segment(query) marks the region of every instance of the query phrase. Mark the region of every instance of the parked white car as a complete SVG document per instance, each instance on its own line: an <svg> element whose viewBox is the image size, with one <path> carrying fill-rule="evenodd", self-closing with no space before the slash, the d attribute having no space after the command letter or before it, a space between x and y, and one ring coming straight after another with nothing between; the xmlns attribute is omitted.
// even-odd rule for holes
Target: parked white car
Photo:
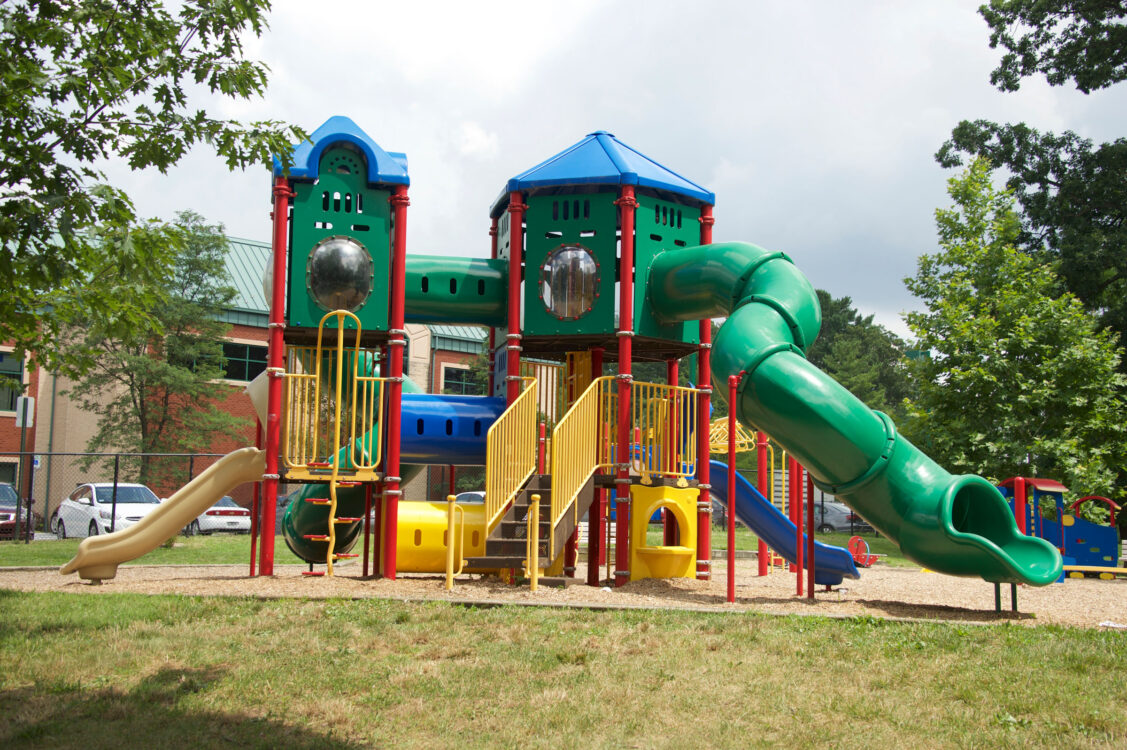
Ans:
<svg viewBox="0 0 1127 750"><path fill-rule="evenodd" d="M230 532L242 534L249 533L251 524L251 511L240 506L230 496L225 496L190 523L184 530L185 535L192 536L199 534L210 534L214 532Z"/></svg>
<svg viewBox="0 0 1127 750"><path fill-rule="evenodd" d="M118 484L116 490L116 507L114 501L114 485L110 483L86 483L78 486L60 505L54 515L52 529L59 538L92 536L128 528L159 507L160 499L147 487L140 484Z"/></svg>

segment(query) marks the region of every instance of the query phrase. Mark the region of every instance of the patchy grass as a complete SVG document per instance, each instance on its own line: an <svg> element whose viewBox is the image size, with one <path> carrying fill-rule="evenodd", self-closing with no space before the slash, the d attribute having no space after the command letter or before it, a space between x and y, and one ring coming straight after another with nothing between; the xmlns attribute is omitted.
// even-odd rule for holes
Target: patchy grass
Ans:
<svg viewBox="0 0 1127 750"><path fill-rule="evenodd" d="M0 727L0 744L6 748L151 746L340 747L683 747L812 746L941 747L1002 746L1103 747L1127 744L1127 713L1122 709L1127 640L1120 634L1057 628L898 623L868 618L847 620L665 611L598 612L536 608L477 609L440 603L412 604L384 601L205 599L175 596L30 594L0 591L0 693L7 717Z"/></svg>

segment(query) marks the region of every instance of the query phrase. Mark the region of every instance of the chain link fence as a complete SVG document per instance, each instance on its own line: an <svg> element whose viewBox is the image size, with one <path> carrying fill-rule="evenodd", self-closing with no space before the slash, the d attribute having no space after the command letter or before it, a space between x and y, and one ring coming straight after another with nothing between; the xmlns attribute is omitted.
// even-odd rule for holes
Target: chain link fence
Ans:
<svg viewBox="0 0 1127 750"><path fill-rule="evenodd" d="M0 453L0 538L32 538L36 532L56 533L59 505L85 484L101 485L90 495L105 491L108 498L125 502L150 497L148 493L130 489L129 485L145 485L156 499L165 499L221 458L222 454L46 453ZM254 485L246 484L235 489L232 495L238 504L250 508ZM18 517L13 509L17 496L22 507ZM102 497L92 497L90 502L98 502Z"/></svg>

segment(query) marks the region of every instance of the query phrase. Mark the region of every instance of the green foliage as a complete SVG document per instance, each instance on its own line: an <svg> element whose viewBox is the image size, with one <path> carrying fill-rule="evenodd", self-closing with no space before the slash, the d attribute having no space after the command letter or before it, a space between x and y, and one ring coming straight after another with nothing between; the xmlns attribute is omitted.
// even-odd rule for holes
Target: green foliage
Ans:
<svg viewBox="0 0 1127 750"><path fill-rule="evenodd" d="M991 75L991 83L1003 91L1017 91L1023 78L1042 73L1051 85L1062 85L1071 79L1083 93L1107 87L1127 76L1127 27L1122 23L1127 11L1122 2L1102 0L991 0L990 4L981 7L980 12L991 28L990 48L1002 47L1007 51Z"/></svg>
<svg viewBox="0 0 1127 750"><path fill-rule="evenodd" d="M215 407L214 398L225 395L225 389L213 382L223 377L222 338L229 326L217 317L234 296L234 290L224 284L227 245L222 226L205 224L201 216L183 211L174 226L154 225L135 231L133 235L168 246L172 264L163 288L145 295L160 300L143 312L157 322L158 328L138 328L125 334L105 330L95 317L76 332L76 347L99 353L91 370L76 382L71 391L83 408L98 416L98 427L88 443L88 450L145 453L196 452L208 446L217 435L233 435L245 422ZM156 482L157 464L144 460L139 469L142 483Z"/></svg>
<svg viewBox="0 0 1127 750"><path fill-rule="evenodd" d="M1117 331L1123 341L1127 335L1127 139L1096 145L1075 133L1042 133L1023 124L1005 125L980 120L960 122L935 157L945 167L961 166L965 156L983 156L1009 173L1008 183L1022 209L1022 230L1017 243L1028 254L1053 260L1064 285L1092 311L1100 312L1102 324ZM995 0L980 10L992 29L991 46L1007 49L991 80L1003 90L1017 90L1022 77L1044 73L1050 84L1061 85L1070 79L1084 93L1109 86L1127 77L1127 5L1093 0L1044 2L1040 0Z"/></svg>
<svg viewBox="0 0 1127 750"><path fill-rule="evenodd" d="M1126 380L1116 370L1119 360L1114 334L1097 330L1096 322L1073 295L1059 292L1060 284L1051 267L1016 249L1020 225L1010 193L993 189L988 162L977 158L963 174L948 181L954 208L936 211L941 252L920 257L916 276L905 281L910 291L925 303L927 311L908 314L907 322L931 357L909 360L918 391L909 403L910 419L904 431L949 469L998 477L1016 475L1054 477L1077 491L1107 495L1113 491L1116 472L1127 457L1127 407L1120 396Z"/></svg>
<svg viewBox="0 0 1127 750"><path fill-rule="evenodd" d="M850 297L835 299L827 291L817 290L822 315L822 327L818 337L806 352L807 360L829 375L872 408L897 416L901 410L903 400L910 395L910 386L905 363L906 344L898 337L873 321L874 315L862 316L853 305Z"/></svg>
<svg viewBox="0 0 1127 750"><path fill-rule="evenodd" d="M300 130L269 121L242 123L213 117L188 105L189 93L201 90L240 100L260 96L266 91L267 67L243 57L243 38L263 33L269 0L185 0L172 15L159 0L76 1L72 0L0 2L0 249L0 338L32 352L37 362L70 373L89 366L91 353L72 346L62 351L54 344L75 313L117 336L152 322L144 313L151 305L168 244L140 241L129 231L135 220L132 203L124 192L107 184L95 164L102 160L123 160L133 169L153 167L165 172L198 143L210 144L231 168L268 163L273 153L288 155L290 143L305 136Z"/></svg>

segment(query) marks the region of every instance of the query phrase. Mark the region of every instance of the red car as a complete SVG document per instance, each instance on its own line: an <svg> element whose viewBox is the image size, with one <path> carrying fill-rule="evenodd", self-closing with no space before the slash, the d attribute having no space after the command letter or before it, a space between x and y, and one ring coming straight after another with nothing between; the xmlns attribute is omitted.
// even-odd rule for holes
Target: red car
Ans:
<svg viewBox="0 0 1127 750"><path fill-rule="evenodd" d="M18 494L10 484L0 482L0 539L15 539L16 527L16 511L18 503ZM28 512L26 506L21 510L20 525L21 539L27 534L31 533L28 528ZM33 511L31 515L31 529L37 528L42 519L38 513Z"/></svg>

